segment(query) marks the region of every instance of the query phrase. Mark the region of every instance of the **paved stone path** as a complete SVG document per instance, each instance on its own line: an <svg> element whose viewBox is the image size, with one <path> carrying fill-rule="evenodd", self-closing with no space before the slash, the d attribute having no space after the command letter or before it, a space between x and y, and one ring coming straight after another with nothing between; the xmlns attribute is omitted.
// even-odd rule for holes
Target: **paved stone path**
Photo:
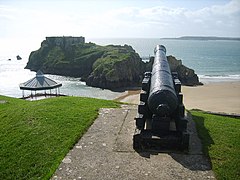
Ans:
<svg viewBox="0 0 240 180"><path fill-rule="evenodd" d="M133 150L132 145L132 137L134 132L135 126L134 118L137 112L137 106L129 105L123 105L122 108L116 109L100 109L99 116L87 132L67 155L64 159L52 178L53 180L60 179L68 180L66 179L103 180L112 180L116 179L123 180L168 180L181 179L192 180L215 179L208 160L205 156L202 155L200 142L197 136L193 121L190 121L189 126L191 130L190 141L190 149L189 154L185 154L170 152L166 153L158 152L145 152L140 154Z"/></svg>

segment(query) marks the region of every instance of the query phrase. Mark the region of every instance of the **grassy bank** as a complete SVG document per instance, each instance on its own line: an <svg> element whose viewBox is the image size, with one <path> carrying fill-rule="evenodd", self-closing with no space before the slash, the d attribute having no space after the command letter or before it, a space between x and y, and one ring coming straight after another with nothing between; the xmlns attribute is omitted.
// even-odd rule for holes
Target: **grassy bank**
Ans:
<svg viewBox="0 0 240 180"><path fill-rule="evenodd" d="M209 114L197 111L191 111L193 118L196 123L197 130L201 140L203 144L203 150L206 155L209 156L212 164L212 168L218 180L230 179L234 180L236 179L240 179L240 123L240 119L233 118L214 115Z"/></svg>
<svg viewBox="0 0 240 180"><path fill-rule="evenodd" d="M70 97L63 97L46 99L32 102L8 97L0 96L0 175L0 179L46 179L50 178L62 160L68 152L89 127L97 116L99 108L106 107L116 107L119 105L112 101L100 100L88 98Z"/></svg>

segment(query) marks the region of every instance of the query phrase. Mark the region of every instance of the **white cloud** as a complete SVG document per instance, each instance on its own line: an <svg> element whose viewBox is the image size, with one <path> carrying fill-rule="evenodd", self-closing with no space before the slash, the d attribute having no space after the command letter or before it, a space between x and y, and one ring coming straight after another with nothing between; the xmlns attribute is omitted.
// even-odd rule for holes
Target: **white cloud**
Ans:
<svg viewBox="0 0 240 180"><path fill-rule="evenodd" d="M47 36L85 36L86 38L123 37L128 37L132 38L137 37L149 38L172 37L177 37L187 35L227 36L235 36L240 37L240 0L234 0L224 4L217 2L213 5L205 7L205 6L190 8L184 5L169 6L160 4L151 7L150 5L145 6L140 4L136 1L132 6L128 6L127 1L121 1L125 5L117 6L113 6L107 1L105 3L97 3L101 1L83 1L60 1L56 4L51 1L43 1L36 3L28 1L22 4L17 4L11 3L6 5L0 4L0 55L5 54L17 54L20 52L29 52L40 47L40 42Z"/></svg>
<svg viewBox="0 0 240 180"><path fill-rule="evenodd" d="M216 5L211 7L211 11L215 14L218 14L223 15L221 14L229 15L229 14L231 15L237 13L239 13L240 9L240 1L238 0L234 0L232 1L227 4L223 6Z"/></svg>
<svg viewBox="0 0 240 180"><path fill-rule="evenodd" d="M164 6L158 6L150 8L128 7L121 8L112 10L99 15L87 18L85 24L90 29L97 29L96 35L95 37L99 35L104 37L108 36L119 37L161 37L165 36L166 37L186 35L200 35L223 36L240 36L240 1L232 1L224 5L216 5L195 10L191 10L184 8L172 8Z"/></svg>
<svg viewBox="0 0 240 180"><path fill-rule="evenodd" d="M192 26L197 25L199 25L200 30L205 34L210 33L210 35L225 36L240 36L240 1L232 1L227 4L222 6L218 5L197 10L198 11L188 11L186 12L186 16L189 22Z"/></svg>
<svg viewBox="0 0 240 180"><path fill-rule="evenodd" d="M31 37L43 37L51 35L81 35L89 37L172 37L184 35L205 35L228 36L240 36L240 0L234 0L222 5L215 5L195 10L191 10L186 7L169 7L165 6L143 7L137 5L131 7L127 6L119 8L108 8L107 6L98 11L97 8L87 10L79 3L73 4L74 8L60 8L60 9L52 7L44 8L39 7L31 8L22 6L18 7L14 6L6 6L0 5L0 11L1 31L0 36ZM89 8L91 6L85 6Z"/></svg>

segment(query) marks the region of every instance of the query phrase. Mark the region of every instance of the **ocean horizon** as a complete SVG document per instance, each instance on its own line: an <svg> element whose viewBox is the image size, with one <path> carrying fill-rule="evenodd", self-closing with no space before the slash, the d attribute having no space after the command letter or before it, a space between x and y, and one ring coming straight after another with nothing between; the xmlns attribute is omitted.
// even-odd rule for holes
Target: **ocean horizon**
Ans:
<svg viewBox="0 0 240 180"><path fill-rule="evenodd" d="M154 38L153 39L145 38L124 38L94 39L86 38L86 42L92 42L101 45L107 45L111 44L118 45L122 45L126 44L133 47L143 60L148 60L150 56L154 56L154 49L156 45L161 44L165 46L167 50L167 55L171 55L182 61L183 65L195 70L201 82L205 83L218 82L240 81L240 41L226 40L211 40L207 41L199 40L178 40ZM5 54L0 51L0 94L13 97L22 97L22 92L19 88L19 84L24 82L34 77L36 72L31 72L30 70L24 69L28 61L28 57L32 51L37 49L33 49L29 52L27 51L19 52L19 54ZM68 95L90 97L108 99L114 99L121 94L118 92L113 92L109 90L104 90L87 86L78 78L53 75L45 75L52 79L63 84L61 88L61 93ZM23 60L16 60L17 55L21 56ZM39 42L39 48L41 43ZM24 49L30 49L29 47Z"/></svg>

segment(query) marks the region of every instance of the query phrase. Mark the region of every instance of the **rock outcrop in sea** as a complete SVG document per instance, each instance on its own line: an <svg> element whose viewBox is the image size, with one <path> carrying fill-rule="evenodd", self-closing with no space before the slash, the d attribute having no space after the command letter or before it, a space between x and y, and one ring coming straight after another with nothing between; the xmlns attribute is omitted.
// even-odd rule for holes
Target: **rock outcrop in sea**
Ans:
<svg viewBox="0 0 240 180"><path fill-rule="evenodd" d="M86 84L90 86L111 89L128 87L135 86L139 86L144 72L144 64L139 56L132 47L127 45L119 46L109 45L109 46L104 47L108 49L102 56L101 58L97 59L94 63L92 68L93 70L90 75L86 79Z"/></svg>
<svg viewBox="0 0 240 180"><path fill-rule="evenodd" d="M114 90L119 88L123 88L136 86L140 87L144 72L151 69L151 59L149 63L144 63L140 57L131 46L125 45L124 46L116 45L100 46L93 43L85 43L84 37L47 37L41 44L41 46L38 50L31 52L26 68L35 71L41 70L45 73L52 74L76 77L80 77L87 85L101 88ZM198 85L199 83L198 78L194 71L182 65L181 61L177 60L172 56L169 56L168 59L172 70L178 72L180 80L186 85Z"/></svg>
<svg viewBox="0 0 240 180"><path fill-rule="evenodd" d="M183 85L190 86L203 85L200 81L199 83L199 79L197 75L194 70L187 67L183 65L181 60L177 60L174 56L170 55L171 56L167 56L167 60L168 60L170 66L171 72L176 72L178 73L178 77L182 84ZM146 64L146 69L147 71L151 71L153 62L154 61L154 57L150 57L150 61L147 63Z"/></svg>
<svg viewBox="0 0 240 180"><path fill-rule="evenodd" d="M132 86L138 86L140 84L144 70L144 63L132 47L127 45L121 46L112 45L104 46L100 46L93 43L85 43L82 39L78 42L76 37L74 41L72 37L61 37L63 38L55 37L47 38L41 44L41 48L31 53L26 68L35 71L40 69L45 73L68 76L81 77L83 81L86 81L86 84L90 86L115 90L114 89Z"/></svg>
<svg viewBox="0 0 240 180"><path fill-rule="evenodd" d="M200 81L199 83L199 79L197 75L194 70L187 67L183 65L181 60L177 60L174 56L169 56L167 57L170 67L171 71L173 72L177 72L178 74L179 79L183 85L193 86L198 85L203 85Z"/></svg>
<svg viewBox="0 0 240 180"><path fill-rule="evenodd" d="M22 59L18 54L16 57L17 60L22 60Z"/></svg>

